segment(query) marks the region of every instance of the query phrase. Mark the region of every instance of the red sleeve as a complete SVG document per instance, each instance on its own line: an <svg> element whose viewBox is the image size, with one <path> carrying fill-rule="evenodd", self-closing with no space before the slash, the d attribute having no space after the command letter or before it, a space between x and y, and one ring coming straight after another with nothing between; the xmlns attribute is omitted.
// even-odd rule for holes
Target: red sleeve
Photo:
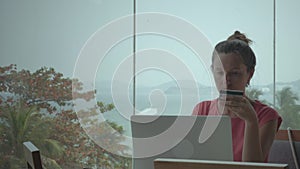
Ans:
<svg viewBox="0 0 300 169"><path fill-rule="evenodd" d="M193 110L193 115L208 115L209 113L209 111L211 107L210 108L211 104L211 101L203 101L205 102L201 102L196 105Z"/></svg>
<svg viewBox="0 0 300 169"><path fill-rule="evenodd" d="M260 104L258 109L257 114L259 121L259 125L260 127L267 123L268 122L273 120L277 120L277 130L278 130L282 122L282 119L276 110L266 105L262 104Z"/></svg>
<svg viewBox="0 0 300 169"><path fill-rule="evenodd" d="M199 115L199 108L201 103L199 103L194 107L192 115Z"/></svg>

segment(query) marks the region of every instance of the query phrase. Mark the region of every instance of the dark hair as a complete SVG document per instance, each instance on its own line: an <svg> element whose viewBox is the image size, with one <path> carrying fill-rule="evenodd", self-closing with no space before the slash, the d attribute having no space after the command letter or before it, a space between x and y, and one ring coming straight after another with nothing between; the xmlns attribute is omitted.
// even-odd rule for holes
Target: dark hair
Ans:
<svg viewBox="0 0 300 169"><path fill-rule="evenodd" d="M245 34L238 32L240 31L235 31L233 35L229 36L227 40L220 42L215 46L215 49L213 53L212 62L213 62L217 54L222 53L226 53L224 54L231 53L236 53L240 55L242 59L244 64L247 66L247 70L250 71L250 70L255 68L256 62L256 58L254 53L250 47L249 45L252 41L245 36Z"/></svg>

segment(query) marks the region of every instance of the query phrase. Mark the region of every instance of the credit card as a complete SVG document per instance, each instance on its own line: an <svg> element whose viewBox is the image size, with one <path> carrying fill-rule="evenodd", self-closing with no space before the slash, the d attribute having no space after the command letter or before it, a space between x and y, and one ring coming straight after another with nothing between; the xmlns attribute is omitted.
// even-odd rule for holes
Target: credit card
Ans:
<svg viewBox="0 0 300 169"><path fill-rule="evenodd" d="M244 92L239 90L220 90L220 95L238 95L243 96Z"/></svg>

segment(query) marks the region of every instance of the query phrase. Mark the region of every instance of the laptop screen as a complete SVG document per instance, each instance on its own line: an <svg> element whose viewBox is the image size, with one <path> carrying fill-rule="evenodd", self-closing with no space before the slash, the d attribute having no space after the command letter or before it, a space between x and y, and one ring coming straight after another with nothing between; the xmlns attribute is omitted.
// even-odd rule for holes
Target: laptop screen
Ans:
<svg viewBox="0 0 300 169"><path fill-rule="evenodd" d="M177 116L141 115L135 115L131 117L131 126L133 142L133 169L154 169L154 159L159 158L197 159L202 160L212 160L233 161L231 128L231 122L230 117L226 116ZM208 125L213 124L212 126L218 126L215 128L212 127L214 131L204 131L208 129L202 130L204 125L206 123L206 129ZM203 140L203 136L207 137Z"/></svg>

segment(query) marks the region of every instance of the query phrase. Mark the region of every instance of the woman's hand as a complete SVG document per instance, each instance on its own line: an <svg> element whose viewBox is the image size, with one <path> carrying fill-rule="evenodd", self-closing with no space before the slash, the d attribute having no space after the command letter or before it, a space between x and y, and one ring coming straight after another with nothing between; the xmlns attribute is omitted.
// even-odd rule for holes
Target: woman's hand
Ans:
<svg viewBox="0 0 300 169"><path fill-rule="evenodd" d="M264 151L271 144L268 144L268 146L262 146L262 142L265 143L265 141L260 138L260 134L261 132L259 128L257 115L251 103L252 101L246 97L244 96L240 96L226 95L225 101L223 98L223 104L225 109L229 112L228 114L232 117L237 117L245 121L244 140L243 149L242 160L244 161L259 162L263 162L265 157Z"/></svg>
<svg viewBox="0 0 300 169"><path fill-rule="evenodd" d="M247 123L257 122L257 118L256 113L251 103L252 101L246 97L244 96L226 95L219 99L218 104L219 104L219 108L224 108L223 114L227 114L232 117L237 117L243 120Z"/></svg>

